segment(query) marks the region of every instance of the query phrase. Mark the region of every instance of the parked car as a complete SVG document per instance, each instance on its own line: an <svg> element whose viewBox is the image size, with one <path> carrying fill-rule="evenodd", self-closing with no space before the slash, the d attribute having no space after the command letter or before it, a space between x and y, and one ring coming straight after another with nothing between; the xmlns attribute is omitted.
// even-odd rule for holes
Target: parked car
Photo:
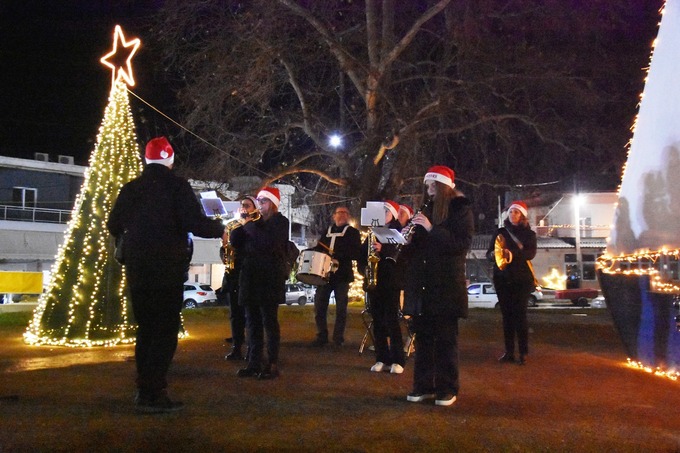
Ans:
<svg viewBox="0 0 680 453"><path fill-rule="evenodd" d="M598 296L592 299L590 303L590 307L595 308L606 308L606 301L604 297L605 296L599 295Z"/></svg>
<svg viewBox="0 0 680 453"><path fill-rule="evenodd" d="M470 284L469 284L467 288L469 307L472 308L493 308L498 307L498 299L496 291L492 283L488 282L479 282ZM543 294L541 288L537 287L535 291L530 294L528 300L528 306L536 306L538 301L543 299Z"/></svg>
<svg viewBox="0 0 680 453"><path fill-rule="evenodd" d="M314 289L310 287L307 287L299 283L286 283L286 292L285 301L286 305L291 305L295 303L303 307L307 302L313 302L314 294Z"/></svg>
<svg viewBox="0 0 680 453"><path fill-rule="evenodd" d="M215 292L210 285L204 283L188 282L184 282L184 293L183 300L184 298L183 308L195 308L206 305L215 305L217 302L217 298Z"/></svg>

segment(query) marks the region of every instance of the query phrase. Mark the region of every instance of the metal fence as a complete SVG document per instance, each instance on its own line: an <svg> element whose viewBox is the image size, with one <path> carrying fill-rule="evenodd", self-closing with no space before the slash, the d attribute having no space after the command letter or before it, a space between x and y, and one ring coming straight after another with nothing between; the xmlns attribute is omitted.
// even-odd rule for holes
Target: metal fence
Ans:
<svg viewBox="0 0 680 453"><path fill-rule="evenodd" d="M53 223L64 224L69 221L71 214L71 210L65 210L45 208L25 208L14 206L4 205L0 205L0 220L21 221L30 222Z"/></svg>

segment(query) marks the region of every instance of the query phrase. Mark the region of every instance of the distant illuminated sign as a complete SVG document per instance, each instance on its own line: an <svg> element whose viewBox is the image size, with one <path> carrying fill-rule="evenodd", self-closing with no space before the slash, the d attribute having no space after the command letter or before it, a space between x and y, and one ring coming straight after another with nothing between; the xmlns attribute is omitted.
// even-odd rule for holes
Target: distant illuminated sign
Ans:
<svg viewBox="0 0 680 453"><path fill-rule="evenodd" d="M116 25L114 33L114 39L112 51L100 59L100 62L112 70L112 88L121 77L130 87L135 85L132 69L131 60L142 42L137 38L126 41L121 27ZM118 45L120 41L121 46L129 52L123 63L118 63L123 61L120 56L125 57L125 54L117 55L119 51Z"/></svg>

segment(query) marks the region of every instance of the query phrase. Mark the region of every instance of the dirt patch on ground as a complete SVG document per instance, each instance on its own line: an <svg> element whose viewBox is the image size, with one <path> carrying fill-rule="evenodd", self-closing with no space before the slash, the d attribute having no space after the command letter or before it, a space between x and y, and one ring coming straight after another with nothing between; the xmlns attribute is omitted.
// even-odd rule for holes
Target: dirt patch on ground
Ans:
<svg viewBox="0 0 680 453"><path fill-rule="evenodd" d="M132 346L91 349L77 349L27 346L22 342L20 324L0 327L0 368L3 374L0 389L0 452L23 451L391 451L680 451L680 383L626 367L626 357L605 310L530 311L530 358L527 366L501 365L496 360L503 346L499 312L492 310L472 310L469 320L461 321L461 394L452 407L407 403L404 396L411 390L412 364L409 359L403 376L369 372L374 360L373 352L357 353L364 330L358 306L351 309L346 345L341 348L309 348L314 335L313 307L282 307L281 377L271 382L234 377L239 365L222 359L227 351L224 338L229 335L226 308L199 309L185 315L190 337L181 341L170 376L172 396L186 403L183 412L161 415L136 415L132 403L134 367Z"/></svg>

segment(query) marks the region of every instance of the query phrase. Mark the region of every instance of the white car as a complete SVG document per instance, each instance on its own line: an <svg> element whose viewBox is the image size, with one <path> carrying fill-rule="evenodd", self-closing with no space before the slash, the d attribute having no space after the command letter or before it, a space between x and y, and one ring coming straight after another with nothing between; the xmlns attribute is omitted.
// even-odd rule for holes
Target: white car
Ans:
<svg viewBox="0 0 680 453"><path fill-rule="evenodd" d="M498 298L493 283L487 282L470 283L467 288L468 298L468 304L470 308L494 308L498 307ZM528 301L528 306L536 306L538 301L543 299L543 294L540 288L536 288L536 290L530 294Z"/></svg>
<svg viewBox="0 0 680 453"><path fill-rule="evenodd" d="M210 285L204 283L188 282L184 282L183 308L196 308L205 305L215 305L217 302L216 294Z"/></svg>
<svg viewBox="0 0 680 453"><path fill-rule="evenodd" d="M308 302L313 302L315 290L310 287L306 287L299 283L286 283L286 290L285 305L291 305L296 302L298 305L303 306Z"/></svg>
<svg viewBox="0 0 680 453"><path fill-rule="evenodd" d="M590 303L590 307L593 308L606 308L606 301L604 296L600 295L591 300Z"/></svg>

